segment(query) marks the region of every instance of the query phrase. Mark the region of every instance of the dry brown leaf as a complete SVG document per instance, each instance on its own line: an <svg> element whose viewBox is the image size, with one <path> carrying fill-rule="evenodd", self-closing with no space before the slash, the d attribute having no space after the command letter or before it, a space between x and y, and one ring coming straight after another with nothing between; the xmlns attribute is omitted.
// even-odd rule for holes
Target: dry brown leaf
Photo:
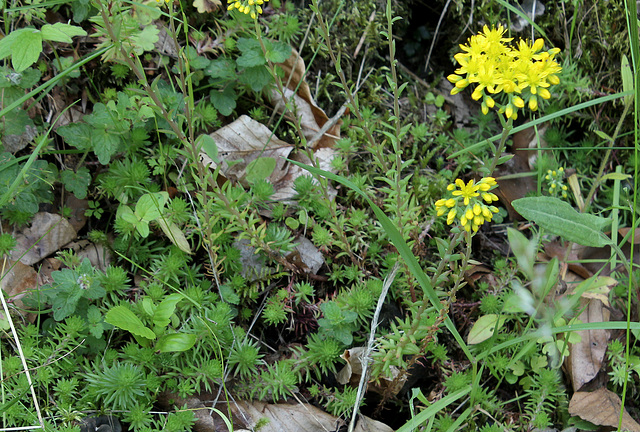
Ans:
<svg viewBox="0 0 640 432"><path fill-rule="evenodd" d="M322 253L317 249L313 243L304 236L301 236L296 239L296 246L293 252L288 255L287 259L295 264L298 268L303 269L307 272L313 274L317 274L317 273L324 263L324 259Z"/></svg>
<svg viewBox="0 0 640 432"><path fill-rule="evenodd" d="M275 159L276 166L268 180L274 185L287 175L285 158L292 152L293 146L277 138L267 127L245 115L243 115L230 124L210 134L218 147L218 155L221 165L221 172L226 178L239 182L247 187L246 178L247 174L246 169L251 162L261 157L270 157ZM216 164L204 153L200 154L204 164L215 168Z"/></svg>
<svg viewBox="0 0 640 432"><path fill-rule="evenodd" d="M193 0L193 6L196 7L199 13L204 13L213 12L217 10L221 7L221 0Z"/></svg>
<svg viewBox="0 0 640 432"><path fill-rule="evenodd" d="M604 388L600 388L593 392L576 392L571 399L569 406L569 413L597 425L606 426L617 428L618 424L621 407L621 401L618 395ZM622 430L633 432L640 432L640 425L624 410L623 415Z"/></svg>
<svg viewBox="0 0 640 432"><path fill-rule="evenodd" d="M89 259L90 263L95 267L101 271L105 271L113 261L113 255L110 250L110 249L102 245L96 244L87 240L80 240L67 244L65 247L72 249L81 260L85 258Z"/></svg>
<svg viewBox="0 0 640 432"><path fill-rule="evenodd" d="M286 85L284 97L287 101L293 97L293 102L305 136L308 139L312 139L330 119L326 114L316 103L313 99L308 84L304 81L305 65L304 61L294 48L291 56L285 62L278 64L284 71L284 76L283 81ZM325 148L333 148L336 139L340 138L340 129L341 121L338 121L327 130L324 134L313 146L314 149ZM277 90L273 90L271 95L272 99L276 105L281 111L283 106L283 97Z"/></svg>
<svg viewBox="0 0 640 432"><path fill-rule="evenodd" d="M0 288L4 292L5 298L10 309L16 309L32 323L35 321L36 314L32 314L26 313L21 299L29 291L37 288L38 284L37 280L38 276L35 270L31 266L26 265L19 261L10 261L5 258L0 259L2 274L0 281ZM4 312L0 311L0 327L2 327L2 323L6 318Z"/></svg>
<svg viewBox="0 0 640 432"><path fill-rule="evenodd" d="M277 182L273 184L275 192L271 199L280 202L290 203L296 193L293 187L295 179L301 176L307 176L311 175L308 171L296 165L288 165L285 175ZM315 151L314 156L317 163L317 167L323 170L331 172L335 171L331 166L331 162L335 155L335 150L328 148L323 148ZM309 165L313 165L307 156L302 153L295 153L289 159ZM337 195L337 191L333 187L329 186L328 193L332 199Z"/></svg>
<svg viewBox="0 0 640 432"><path fill-rule="evenodd" d="M586 384L593 380L598 374L602 367L609 337L609 331L598 329L596 330L585 330L576 332L581 336L581 341L577 343L568 345L570 354L565 360L564 365L570 377L574 391L578 391ZM588 323L605 322L609 321L609 310L605 308L601 301L594 299L588 299L583 297L580 301L581 308L585 308L578 318L583 323Z"/></svg>
<svg viewBox="0 0 640 432"><path fill-rule="evenodd" d="M18 259L25 265L32 265L58 250L64 245L73 240L77 235L72 225L60 215L51 213L41 212L32 217L31 226L20 233L15 234L17 244L10 257L15 260Z"/></svg>

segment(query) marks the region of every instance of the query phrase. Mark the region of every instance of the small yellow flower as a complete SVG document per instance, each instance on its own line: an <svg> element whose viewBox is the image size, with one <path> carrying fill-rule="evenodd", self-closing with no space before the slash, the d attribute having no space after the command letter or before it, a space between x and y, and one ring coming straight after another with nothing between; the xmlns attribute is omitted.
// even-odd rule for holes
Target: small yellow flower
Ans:
<svg viewBox="0 0 640 432"><path fill-rule="evenodd" d="M237 0L234 2L230 2L228 6L229 11L236 9L240 12L251 16L252 19L256 19L258 15L264 13L261 5L270 0Z"/></svg>
<svg viewBox="0 0 640 432"><path fill-rule="evenodd" d="M494 177L486 177L477 182L470 180L465 184L464 180L459 179L447 186L447 191L451 194L452 198L443 198L436 201L435 206L437 216L442 216L447 212L447 224L451 225L458 217L461 226L468 232L472 231L476 232L483 223L492 220L493 215L499 211L495 206L487 205L498 200L498 197L490 191L498 186ZM481 195L481 199L477 198Z"/></svg>

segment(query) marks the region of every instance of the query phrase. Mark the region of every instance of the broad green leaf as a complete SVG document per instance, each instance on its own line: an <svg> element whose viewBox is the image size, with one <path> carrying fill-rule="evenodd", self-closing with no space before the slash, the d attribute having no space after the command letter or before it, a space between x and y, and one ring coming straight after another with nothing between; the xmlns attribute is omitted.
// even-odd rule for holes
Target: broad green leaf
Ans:
<svg viewBox="0 0 640 432"><path fill-rule="evenodd" d="M252 161L247 165L246 170L246 180L249 184L253 184L257 181L267 179L273 172L276 166L276 162L275 158L269 157L261 157Z"/></svg>
<svg viewBox="0 0 640 432"><path fill-rule="evenodd" d="M158 28L154 25L147 25L139 32L131 37L134 46L134 50L136 54L140 55L147 51L152 51L154 48L154 44L158 42L159 38L159 32Z"/></svg>
<svg viewBox="0 0 640 432"><path fill-rule="evenodd" d="M24 32L19 34L11 45L12 59L12 66L16 72L21 72L33 64L37 61L42 51L42 38L41 33L35 30Z"/></svg>
<svg viewBox="0 0 640 432"><path fill-rule="evenodd" d="M163 191L164 192L150 193L145 194L137 201L135 209L135 214L141 221L150 222L161 217L163 209L168 199L168 193Z"/></svg>
<svg viewBox="0 0 640 432"><path fill-rule="evenodd" d="M204 69L204 73L212 78L216 78L224 80L230 80L235 79L237 75L235 62L229 59L218 58L211 61L208 66Z"/></svg>
<svg viewBox="0 0 640 432"><path fill-rule="evenodd" d="M66 143L75 147L81 150L87 150L91 149L91 136L93 129L91 126L85 123L73 123L58 128L56 132L64 139Z"/></svg>
<svg viewBox="0 0 640 432"><path fill-rule="evenodd" d="M35 30L32 28L25 28L21 29L15 30L0 40L0 59L3 59L7 57L12 54L12 46L20 34L27 32L32 32Z"/></svg>
<svg viewBox="0 0 640 432"><path fill-rule="evenodd" d="M492 314L487 314L478 319L471 329L467 338L467 343L471 345L480 343L492 337L500 328L504 322L504 318L502 315Z"/></svg>
<svg viewBox="0 0 640 432"><path fill-rule="evenodd" d="M230 115L236 107L236 100L238 96L231 85L229 85L223 90L211 90L210 93L211 102L218 112L223 115L226 116Z"/></svg>
<svg viewBox="0 0 640 432"><path fill-rule="evenodd" d="M139 224L139 220L136 216L131 208L127 205L119 205L117 212L116 217L121 219L135 227Z"/></svg>
<svg viewBox="0 0 640 432"><path fill-rule="evenodd" d="M72 37L77 36L86 36L87 32L80 27L59 22L52 25L48 24L44 25L41 29L42 39L58 42L68 43L72 43Z"/></svg>
<svg viewBox="0 0 640 432"><path fill-rule="evenodd" d="M125 306L119 305L121 306L116 306L109 310L105 316L105 322L127 331L137 336L154 340L156 337L152 330L145 326L141 320L129 309Z"/></svg>
<svg viewBox="0 0 640 432"><path fill-rule="evenodd" d="M512 202L513 208L526 219L534 222L547 231L560 236L569 241L586 246L601 247L610 244L611 240L603 234L604 229L612 222L608 219L588 214L579 213L567 203L557 198L551 197L518 198Z"/></svg>
<svg viewBox="0 0 640 432"><path fill-rule="evenodd" d="M272 81L272 77L268 69L264 65L258 66L245 68L244 72L239 76L239 80L244 84L249 85L254 92L259 92Z"/></svg>
<svg viewBox="0 0 640 432"><path fill-rule="evenodd" d="M165 328L169 325L171 316L174 312L177 305L183 297L179 294L175 293L177 294L172 294L163 299L160 304L156 308L153 317L153 323L160 327Z"/></svg>
<svg viewBox="0 0 640 432"><path fill-rule="evenodd" d="M88 169L85 167L81 167L75 172L72 170L65 170L61 172L61 182L65 185L66 189L73 193L78 199L82 199L86 198L89 184L91 180L91 176Z"/></svg>
<svg viewBox="0 0 640 432"><path fill-rule="evenodd" d="M155 350L162 352L180 352L188 350L194 346L197 339L195 334L174 333L162 336L155 345Z"/></svg>
<svg viewBox="0 0 640 432"><path fill-rule="evenodd" d="M108 165L112 155L116 153L121 141L119 137L108 130L102 129L93 129L91 137L93 146L93 150L102 165Z"/></svg>
<svg viewBox="0 0 640 432"><path fill-rule="evenodd" d="M291 47L287 43L276 41L269 44L271 46L267 46L266 59L274 63L281 63L288 59L291 55L292 51Z"/></svg>
<svg viewBox="0 0 640 432"><path fill-rule="evenodd" d="M263 65L267 62L262 52L262 49L259 42L255 39L251 38L239 38L237 44L238 49L240 50L242 54L236 61L238 66L245 68Z"/></svg>

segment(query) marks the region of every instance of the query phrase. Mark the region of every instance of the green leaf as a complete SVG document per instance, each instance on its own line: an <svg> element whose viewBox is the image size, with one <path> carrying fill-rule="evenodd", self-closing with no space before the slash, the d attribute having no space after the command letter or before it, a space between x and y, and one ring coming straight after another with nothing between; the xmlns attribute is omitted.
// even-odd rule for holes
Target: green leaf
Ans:
<svg viewBox="0 0 640 432"><path fill-rule="evenodd" d="M78 199L82 199L86 198L89 184L91 180L91 176L88 169L85 167L81 167L75 172L72 170L65 170L61 172L61 181L65 186L65 188L74 194Z"/></svg>
<svg viewBox="0 0 640 432"><path fill-rule="evenodd" d="M89 125L85 123L72 123L67 125L59 127L56 132L64 139L66 143L75 147L81 150L87 150L91 149L91 135L93 128Z"/></svg>
<svg viewBox="0 0 640 432"><path fill-rule="evenodd" d="M618 173L613 172L605 175L601 178L601 182L603 182L607 180L626 180L631 178L631 175L628 174Z"/></svg>
<svg viewBox="0 0 640 432"><path fill-rule="evenodd" d="M155 345L155 350L162 352L180 352L188 350L194 346L197 339L195 334L174 333L162 336Z"/></svg>
<svg viewBox="0 0 640 432"><path fill-rule="evenodd" d="M268 70L265 66L257 66L251 67L245 69L243 73L239 76L239 80L241 83L249 85L254 92L259 92L272 81L272 77Z"/></svg>
<svg viewBox="0 0 640 432"><path fill-rule="evenodd" d="M156 193L149 193L142 195L136 204L135 210L135 214L140 221L150 222L161 217L163 209L168 199L168 192L158 192Z"/></svg>
<svg viewBox="0 0 640 432"><path fill-rule="evenodd" d="M13 44L19 36L21 34L27 32L32 32L35 30L32 28L25 28L21 29L15 30L0 40L0 59L3 59L7 57L12 54L12 48Z"/></svg>
<svg viewBox="0 0 640 432"><path fill-rule="evenodd" d="M238 96L235 92L233 86L229 85L223 90L211 90L210 93L211 102L218 112L223 115L226 116L230 115L236 107L236 100Z"/></svg>
<svg viewBox="0 0 640 432"><path fill-rule="evenodd" d="M158 28L154 25L147 25L139 32L131 37L134 46L134 50L136 54L140 55L146 51L153 51L154 47L154 44L158 42L159 38L159 32Z"/></svg>
<svg viewBox="0 0 640 432"><path fill-rule="evenodd" d="M206 154L214 163L219 164L220 162L218 158L218 149L214 139L210 135L201 135L197 138L195 143L197 148L206 153Z"/></svg>
<svg viewBox="0 0 640 432"><path fill-rule="evenodd" d="M168 222L162 217L158 219L157 218L157 222L165 234L179 249L188 254L192 253L190 245L186 238L183 231L173 222Z"/></svg>
<svg viewBox="0 0 640 432"><path fill-rule="evenodd" d="M266 55L266 59L274 63L281 63L288 59L291 55L292 51L291 47L287 44L283 42L279 41L275 41L267 46Z"/></svg>
<svg viewBox="0 0 640 432"><path fill-rule="evenodd" d="M127 331L137 336L153 340L156 336L151 329L145 326L141 320L128 308L126 306L120 305L121 306L116 306L109 310L105 316L105 322Z"/></svg>
<svg viewBox="0 0 640 432"><path fill-rule="evenodd" d="M177 294L172 294L163 299L161 303L156 307L153 317L153 324L159 327L165 328L169 325L171 316L174 312L177 305L183 297L179 294L175 293Z"/></svg>
<svg viewBox="0 0 640 432"><path fill-rule="evenodd" d="M237 44L238 48L242 54L236 61L238 66L246 68L263 65L267 62L262 52L262 49L259 42L255 39L251 38L239 38Z"/></svg>
<svg viewBox="0 0 640 432"><path fill-rule="evenodd" d="M40 32L35 30L20 33L13 42L11 46L12 58L12 66L16 72L21 72L33 64L37 61L42 51L42 37Z"/></svg>
<svg viewBox="0 0 640 432"><path fill-rule="evenodd" d="M631 69L630 64L626 55L623 54L621 64L621 71L623 86L623 91L627 92L628 91L634 91L634 82L633 73ZM633 100L633 95L629 95L624 97L626 104Z"/></svg>
<svg viewBox="0 0 640 432"><path fill-rule="evenodd" d="M275 158L269 157L261 157L252 161L247 165L246 170L247 174L246 176L246 180L249 184L253 184L257 181L267 179L273 172L276 166L276 162Z"/></svg>
<svg viewBox="0 0 640 432"><path fill-rule="evenodd" d="M103 165L108 165L112 155L114 155L117 151L121 141L119 137L111 132L104 129L93 129L91 138L93 146L93 150L97 157L99 162Z"/></svg>
<svg viewBox="0 0 640 432"><path fill-rule="evenodd" d="M235 80L237 75L235 62L228 59L219 58L211 61L208 66L204 69L204 73L212 78L216 78L224 80Z"/></svg>
<svg viewBox="0 0 640 432"><path fill-rule="evenodd" d="M504 322L503 316L495 314L488 314L479 318L475 323L469 333L467 339L468 344L472 345L480 343L488 339L493 336L495 332L497 332Z"/></svg>
<svg viewBox="0 0 640 432"><path fill-rule="evenodd" d="M557 198L551 197L533 197L514 200L512 204L515 210L528 220L532 221L551 233L558 235L569 241L586 246L599 247L611 244L611 240L603 234L604 229L612 222L608 219L588 214L579 213L567 203Z"/></svg>
<svg viewBox="0 0 640 432"><path fill-rule="evenodd" d="M126 205L120 205L117 211L116 218L121 219L135 227L139 224L139 220L130 207Z"/></svg>
<svg viewBox="0 0 640 432"><path fill-rule="evenodd" d="M46 23L41 29L42 39L58 42L68 43L72 43L72 37L77 36L86 36L87 32L80 27L59 22L52 25Z"/></svg>

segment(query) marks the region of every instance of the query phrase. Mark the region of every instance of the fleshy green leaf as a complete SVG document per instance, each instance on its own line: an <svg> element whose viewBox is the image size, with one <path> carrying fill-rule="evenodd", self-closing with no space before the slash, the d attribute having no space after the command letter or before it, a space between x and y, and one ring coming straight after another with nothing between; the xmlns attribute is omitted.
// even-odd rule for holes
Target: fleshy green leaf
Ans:
<svg viewBox="0 0 640 432"><path fill-rule="evenodd" d="M137 336L154 340L156 337L152 330L145 326L141 320L129 309L125 306L116 306L107 312L105 316L105 322L127 331Z"/></svg>
<svg viewBox="0 0 640 432"><path fill-rule="evenodd" d="M197 338L195 334L174 333L165 335L160 338L155 345L155 350L162 352L180 352L188 350L192 348L195 344Z"/></svg>
<svg viewBox="0 0 640 432"><path fill-rule="evenodd" d="M569 241L586 246L601 247L610 244L611 240L603 234L604 229L612 222L608 219L588 214L579 213L567 203L557 198L551 197L533 197L517 199L512 202L513 208L526 219L534 222L547 231L560 236Z"/></svg>
<svg viewBox="0 0 640 432"><path fill-rule="evenodd" d="M153 194L149 193L142 195L136 204L135 210L135 214L141 221L150 222L161 217L163 209L168 199L168 192L158 192Z"/></svg>

